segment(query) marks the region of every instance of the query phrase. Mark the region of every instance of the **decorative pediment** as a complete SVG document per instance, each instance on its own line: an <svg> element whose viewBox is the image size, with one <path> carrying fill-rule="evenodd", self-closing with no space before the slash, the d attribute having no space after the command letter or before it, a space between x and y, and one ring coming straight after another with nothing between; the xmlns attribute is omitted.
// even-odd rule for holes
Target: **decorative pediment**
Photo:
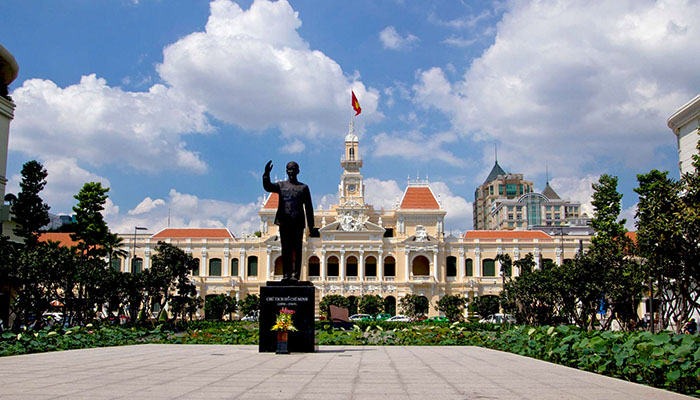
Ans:
<svg viewBox="0 0 700 400"><path fill-rule="evenodd" d="M264 243L268 245L279 246L281 245L279 234L275 234L277 235L272 235L266 239L265 238Z"/></svg>

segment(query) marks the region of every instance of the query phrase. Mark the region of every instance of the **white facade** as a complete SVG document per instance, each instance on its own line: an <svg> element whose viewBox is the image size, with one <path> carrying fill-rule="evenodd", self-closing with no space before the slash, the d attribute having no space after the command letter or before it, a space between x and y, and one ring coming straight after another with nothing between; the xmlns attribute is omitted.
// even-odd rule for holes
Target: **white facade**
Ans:
<svg viewBox="0 0 700 400"><path fill-rule="evenodd" d="M699 153L696 148L700 135L700 94L694 98L680 108L672 115L668 119L667 124L676 136L679 156L679 167L681 175L693 171L692 161L692 156Z"/></svg>

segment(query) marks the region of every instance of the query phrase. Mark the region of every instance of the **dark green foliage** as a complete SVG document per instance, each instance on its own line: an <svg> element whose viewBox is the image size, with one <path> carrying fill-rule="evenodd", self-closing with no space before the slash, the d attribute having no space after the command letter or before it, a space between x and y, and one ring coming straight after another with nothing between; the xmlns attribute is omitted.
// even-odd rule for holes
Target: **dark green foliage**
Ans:
<svg viewBox="0 0 700 400"><path fill-rule="evenodd" d="M403 314L412 319L415 320L425 317L429 310L430 303L426 297L412 294L408 294L399 300L399 305L401 310Z"/></svg>
<svg viewBox="0 0 700 400"><path fill-rule="evenodd" d="M464 310L467 303L467 299L465 297L457 295L445 295L438 301L435 307L436 310L442 312L451 322L458 321L462 321L464 316Z"/></svg>
<svg viewBox="0 0 700 400"><path fill-rule="evenodd" d="M12 211L14 215L14 221L19 225L14 229L14 233L18 236L25 239L25 242L29 247L37 245L38 234L39 230L50 222L48 212L50 207L44 203L39 194L43 189L46 184L46 178L48 174L39 162L33 160L24 164L21 173L22 179L20 183L20 191L16 199L12 205Z"/></svg>
<svg viewBox="0 0 700 400"><path fill-rule="evenodd" d="M207 296L205 303L205 318L208 320L213 320L222 321L224 314L234 313L237 309L237 305L236 300L224 294L219 294L221 295Z"/></svg>
<svg viewBox="0 0 700 400"><path fill-rule="evenodd" d="M475 299L470 306L470 309L484 318L492 314L498 313L499 309L499 299L497 296L483 295L485 296L480 296Z"/></svg>
<svg viewBox="0 0 700 400"><path fill-rule="evenodd" d="M328 319L330 316L330 304L341 308L350 308L350 300L346 297L338 295L325 295L321 300L319 304L320 314Z"/></svg>
<svg viewBox="0 0 700 400"><path fill-rule="evenodd" d="M162 309L170 302L170 307L175 318L185 315L185 310L193 304L196 291L195 284L191 281L190 272L196 263L193 257L181 249L161 241L156 245L155 252L152 258L151 267L141 273L144 280L144 286L150 296L146 301L146 305L151 306L157 302L158 309Z"/></svg>
<svg viewBox="0 0 700 400"><path fill-rule="evenodd" d="M700 285L700 156L694 155L695 172L686 174L678 182L667 177L668 173L653 170L646 174L638 175L639 187L635 191L640 195L637 211L637 240L641 256L646 260L646 280L655 287L656 298L662 297L661 318L661 325L665 327L670 322L676 322L676 332L680 332L683 322L687 321L692 311L700 309L700 293L697 289Z"/></svg>
<svg viewBox="0 0 700 400"><path fill-rule="evenodd" d="M251 316L255 315L259 312L260 308L260 299L258 295L252 294L248 294L245 298L239 302L238 306L241 312L245 316Z"/></svg>
<svg viewBox="0 0 700 400"><path fill-rule="evenodd" d="M384 312L384 301L382 297L377 295L364 295L360 297L358 304L358 309L360 313L367 314L373 317L380 313Z"/></svg>

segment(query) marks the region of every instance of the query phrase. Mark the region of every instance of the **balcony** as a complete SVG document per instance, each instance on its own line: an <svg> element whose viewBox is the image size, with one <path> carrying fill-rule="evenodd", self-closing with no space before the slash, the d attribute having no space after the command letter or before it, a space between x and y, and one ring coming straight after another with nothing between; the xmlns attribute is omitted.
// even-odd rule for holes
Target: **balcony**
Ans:
<svg viewBox="0 0 700 400"><path fill-rule="evenodd" d="M356 276L346 276L346 281L351 282L355 282L359 281L359 278Z"/></svg>
<svg viewBox="0 0 700 400"><path fill-rule="evenodd" d="M432 276L412 276L411 279L413 281L423 281L425 282L430 281L432 280Z"/></svg>
<svg viewBox="0 0 700 400"><path fill-rule="evenodd" d="M385 276L383 279L384 281L389 282L395 282L395 277L393 276Z"/></svg>
<svg viewBox="0 0 700 400"><path fill-rule="evenodd" d="M318 276L310 276L308 277L309 281L316 282L320 281L322 279Z"/></svg>
<svg viewBox="0 0 700 400"><path fill-rule="evenodd" d="M340 277L336 276L329 276L325 279L330 282L336 282L340 281Z"/></svg>
<svg viewBox="0 0 700 400"><path fill-rule="evenodd" d="M378 281L378 278L375 276L368 276L364 278L366 279L364 280L373 282Z"/></svg>

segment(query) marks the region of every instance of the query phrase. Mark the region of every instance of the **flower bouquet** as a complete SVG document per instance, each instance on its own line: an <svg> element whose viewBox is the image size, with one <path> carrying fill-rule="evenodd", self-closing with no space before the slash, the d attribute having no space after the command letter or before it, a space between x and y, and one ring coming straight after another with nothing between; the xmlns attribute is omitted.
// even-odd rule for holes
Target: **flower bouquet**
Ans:
<svg viewBox="0 0 700 400"><path fill-rule="evenodd" d="M278 332L277 350L276 354L287 354L289 353L287 345L288 339L288 331L297 331L297 328L293 326L292 316L295 312L294 310L290 310L285 307L281 309L276 319L276 324L270 329Z"/></svg>

